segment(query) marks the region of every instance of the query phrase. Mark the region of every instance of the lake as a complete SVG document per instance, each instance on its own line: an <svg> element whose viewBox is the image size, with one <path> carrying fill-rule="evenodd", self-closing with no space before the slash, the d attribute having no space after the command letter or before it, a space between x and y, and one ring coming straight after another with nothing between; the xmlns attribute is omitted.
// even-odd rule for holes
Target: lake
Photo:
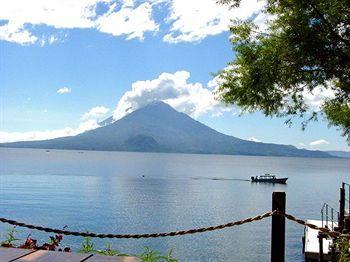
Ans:
<svg viewBox="0 0 350 262"><path fill-rule="evenodd" d="M241 156L144 153L76 151L29 149L12 149L0 148L0 216L39 225L61 228L66 225L72 230L106 233L147 233L204 227L233 221L263 213L271 209L271 195L273 191L285 191L287 195L287 212L303 219L320 219L320 209L325 201L338 209L339 188L342 181L349 182L350 161L346 159L327 159ZM103 248L108 242L120 251L130 253L140 253L145 245L163 252L173 249L174 255L182 261L268 261L270 254L270 230L271 218L237 227L205 233L156 239L112 240L93 240L97 248ZM303 227L292 222L286 222L286 261L303 261L302 244ZM289 177L287 185L256 184L245 180L251 176L260 175L267 172ZM29 234L41 241L48 239L48 234L18 228L18 235L24 238ZM63 244L78 250L83 240L79 237L64 237ZM4 232L11 226L0 224L1 239L4 239Z"/></svg>

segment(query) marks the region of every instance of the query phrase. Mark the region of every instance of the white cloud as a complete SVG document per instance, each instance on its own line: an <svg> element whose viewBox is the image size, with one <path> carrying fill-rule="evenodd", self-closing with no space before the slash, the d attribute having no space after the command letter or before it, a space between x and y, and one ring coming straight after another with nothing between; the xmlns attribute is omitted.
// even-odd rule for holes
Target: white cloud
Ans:
<svg viewBox="0 0 350 262"><path fill-rule="evenodd" d="M232 110L226 107L220 102L216 100L212 90L213 86L209 89L200 83L191 83L187 81L190 77L190 73L186 71L178 71L174 73L163 73L153 80L137 81L132 84L132 89L126 92L119 101L113 115L114 119L117 120L129 113L148 104L153 101L163 101L169 104L177 110L196 118L201 115L207 113L211 113L214 115L218 115L222 112Z"/></svg>
<svg viewBox="0 0 350 262"><path fill-rule="evenodd" d="M115 11L117 5L113 4L108 12L102 16L97 20L97 27L99 31L117 36L126 35L127 39L131 39L135 38L142 39L144 38L144 33L148 31L153 32L158 31L159 27L152 18L152 5L146 2L142 4L135 8L132 3L125 3L119 11Z"/></svg>
<svg viewBox="0 0 350 262"><path fill-rule="evenodd" d="M306 144L302 142L300 142L297 144L301 147L306 147Z"/></svg>
<svg viewBox="0 0 350 262"><path fill-rule="evenodd" d="M67 36L67 34L52 34L48 36L42 36L40 39L40 45L43 46L47 45L51 45L58 42L64 42Z"/></svg>
<svg viewBox="0 0 350 262"><path fill-rule="evenodd" d="M192 1L184 0L172 0L170 4L170 14L168 18L168 23L171 23L170 33L166 34L163 39L168 42L174 43L183 42L196 42L201 40L208 36L216 35L229 30L228 26L231 22L231 19L246 19L261 11L265 3L264 1L254 0L242 0L239 8L229 9L227 5L218 4L216 0L211 0Z"/></svg>
<svg viewBox="0 0 350 262"><path fill-rule="evenodd" d="M335 93L330 83L326 83L326 85L324 86L317 86L311 91L303 86L305 85L301 83L300 88L301 90L299 94L301 95L304 103L306 105L307 113L311 113L314 112L319 113L322 111L322 107L325 101L332 99L336 97ZM291 95L286 91L285 94L285 98L284 98L286 103L293 103L293 100Z"/></svg>
<svg viewBox="0 0 350 262"><path fill-rule="evenodd" d="M28 141L43 140L56 138L61 137L70 136L74 136L83 132L97 128L99 126L96 120L91 119L87 121L80 123L78 127L76 128L67 127L62 129L52 130L39 131L19 132L12 132L0 131L0 143L20 141Z"/></svg>
<svg viewBox="0 0 350 262"><path fill-rule="evenodd" d="M329 87L330 88L326 88L319 86L318 85L311 93L310 91L305 89L302 94L305 102L308 106L310 110L318 112L321 110L321 106L322 106L325 100L335 98L335 94L333 90Z"/></svg>
<svg viewBox="0 0 350 262"><path fill-rule="evenodd" d="M309 143L310 146L317 146L324 145L328 145L330 144L327 140L323 139L318 139L320 140L316 140Z"/></svg>
<svg viewBox="0 0 350 262"><path fill-rule="evenodd" d="M268 30L268 28L269 22L273 21L277 16L274 16L268 13L260 11L256 16L253 21L256 26L258 26L259 33L260 32L267 32Z"/></svg>
<svg viewBox="0 0 350 262"><path fill-rule="evenodd" d="M97 106L93 108L92 108L81 117L81 119L82 119L97 118L102 116L106 114L109 110L109 108L102 106Z"/></svg>
<svg viewBox="0 0 350 262"><path fill-rule="evenodd" d="M0 19L8 23L0 27L0 40L15 42L22 44L31 44L38 42L42 45L59 40L53 38L45 39L45 36L35 34L35 27L45 25L54 30L61 29L94 29L115 36L124 36L128 39L143 39L146 32L159 32L159 23L163 22L169 24L169 31L165 32L164 41L173 43L184 42L197 42L208 36L219 34L228 30L231 19L246 19L255 15L257 24L263 25L266 20L267 16L260 13L266 1L258 0L243 0L239 8L229 9L227 5L218 4L215 0L190 1L184 0L147 0L143 1L129 0L81 0L77 1L67 0L37 0L33 1L23 0L0 0ZM166 20L156 22L153 13L156 9L165 12ZM97 13L97 5L103 5L105 9L104 13ZM24 29L28 25L31 29Z"/></svg>
<svg viewBox="0 0 350 262"><path fill-rule="evenodd" d="M53 43L58 41L58 40L57 36L51 35L48 39L48 43L50 44L54 44Z"/></svg>
<svg viewBox="0 0 350 262"><path fill-rule="evenodd" d="M92 28L96 23L92 20L95 15L96 4L105 0L81 0L77 1L65 0L37 0L33 1L21 0L0 0L0 19L9 22L3 26L11 29L1 31L0 39L8 41L15 42L22 44L32 44L38 41L41 37L33 35L29 30L24 30L22 25L32 25L30 26L44 25L60 29L85 28ZM39 42L43 45L43 41Z"/></svg>
<svg viewBox="0 0 350 262"><path fill-rule="evenodd" d="M72 92L71 91L71 89L67 87L62 87L63 88L59 88L57 91L58 94L63 94Z"/></svg>
<svg viewBox="0 0 350 262"><path fill-rule="evenodd" d="M12 21L4 25L0 26L0 40L4 40L10 42L14 42L22 45L26 45L35 43L37 41L37 37L33 35L29 31L24 28L24 24L12 22Z"/></svg>
<svg viewBox="0 0 350 262"><path fill-rule="evenodd" d="M145 2L136 6L132 0L115 1L113 0L81 0L77 1L67 0L37 0L33 1L23 0L0 0L0 19L7 23L0 27L0 40L15 42L22 44L32 44L39 41L39 44L49 44L59 40L54 37L47 37L40 35L32 35L35 30L35 26L47 26L54 30L61 29L72 29L77 28L82 29L86 28L93 29L116 36L121 36L125 35L128 39L136 38L143 39L145 31L158 31L158 26L152 18L152 4ZM106 5L109 10L103 14L97 14L96 9L99 4ZM30 25L32 30L24 29L24 25Z"/></svg>
<svg viewBox="0 0 350 262"><path fill-rule="evenodd" d="M95 10L97 3L107 2L103 0L81 0L77 1L65 0L37 0L33 1L21 0L0 0L0 19L4 20L15 21L24 24L26 23L34 25L38 25L42 24L58 28L91 28L94 24L92 18L96 15Z"/></svg>
<svg viewBox="0 0 350 262"><path fill-rule="evenodd" d="M262 142L262 141L253 136L250 137L246 139L249 141L258 142Z"/></svg>

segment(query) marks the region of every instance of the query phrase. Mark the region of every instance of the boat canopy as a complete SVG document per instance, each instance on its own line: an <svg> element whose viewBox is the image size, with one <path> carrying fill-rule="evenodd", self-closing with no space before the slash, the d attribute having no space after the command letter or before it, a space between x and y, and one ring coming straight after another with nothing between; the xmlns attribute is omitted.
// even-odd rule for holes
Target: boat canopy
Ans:
<svg viewBox="0 0 350 262"><path fill-rule="evenodd" d="M275 175L267 174L263 174L265 175L262 175L259 177L264 178L275 178Z"/></svg>

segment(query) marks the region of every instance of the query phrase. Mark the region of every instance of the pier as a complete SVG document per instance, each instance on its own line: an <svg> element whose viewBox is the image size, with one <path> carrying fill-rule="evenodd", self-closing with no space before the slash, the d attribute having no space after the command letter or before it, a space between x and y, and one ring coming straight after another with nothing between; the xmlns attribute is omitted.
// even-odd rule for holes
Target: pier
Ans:
<svg viewBox="0 0 350 262"><path fill-rule="evenodd" d="M349 214L350 206L350 184L343 182L339 190L340 194L339 201L339 212L325 202L321 210L321 220L306 220L306 223L312 224L321 228L326 228L333 232L337 232L340 234L350 234L350 218ZM335 250L336 249L334 241L335 238L328 235L316 229L305 226L303 241L303 250L306 262L309 261L335 261L336 257Z"/></svg>
<svg viewBox="0 0 350 262"><path fill-rule="evenodd" d="M319 258L320 246L319 231L308 227L305 227L304 236L304 245L305 261L317 261ZM323 239L322 237L323 260L330 261L331 261L331 251L330 253L332 243L333 243L332 239L324 237ZM322 221L320 220L308 220L305 222L321 227L322 225Z"/></svg>

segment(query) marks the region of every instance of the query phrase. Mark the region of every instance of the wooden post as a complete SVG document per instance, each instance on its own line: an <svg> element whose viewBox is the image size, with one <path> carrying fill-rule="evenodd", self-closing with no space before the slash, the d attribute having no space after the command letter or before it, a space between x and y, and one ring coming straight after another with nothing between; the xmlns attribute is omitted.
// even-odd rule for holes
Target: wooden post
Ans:
<svg viewBox="0 0 350 262"><path fill-rule="evenodd" d="M336 258L336 249L335 244L333 239L333 242L331 246L331 260L332 262L336 262L337 261Z"/></svg>
<svg viewBox="0 0 350 262"><path fill-rule="evenodd" d="M319 231L317 238L318 236L319 242L319 255L318 262L322 262L324 261L323 258L324 257L323 250L323 242L324 234L323 234L320 232Z"/></svg>
<svg viewBox="0 0 350 262"><path fill-rule="evenodd" d="M345 216L344 219L344 229L348 232L350 232L350 216Z"/></svg>
<svg viewBox="0 0 350 262"><path fill-rule="evenodd" d="M272 220L271 241L271 262L285 262L285 217L279 216L272 216ZM285 213L286 200L286 196L285 192L273 192L272 197L272 211L277 210Z"/></svg>
<svg viewBox="0 0 350 262"><path fill-rule="evenodd" d="M340 231L341 233L344 227L344 223L345 207L345 188L343 187L341 188L340 189L340 199L339 204L340 202L339 215L339 219L338 224L340 228Z"/></svg>

